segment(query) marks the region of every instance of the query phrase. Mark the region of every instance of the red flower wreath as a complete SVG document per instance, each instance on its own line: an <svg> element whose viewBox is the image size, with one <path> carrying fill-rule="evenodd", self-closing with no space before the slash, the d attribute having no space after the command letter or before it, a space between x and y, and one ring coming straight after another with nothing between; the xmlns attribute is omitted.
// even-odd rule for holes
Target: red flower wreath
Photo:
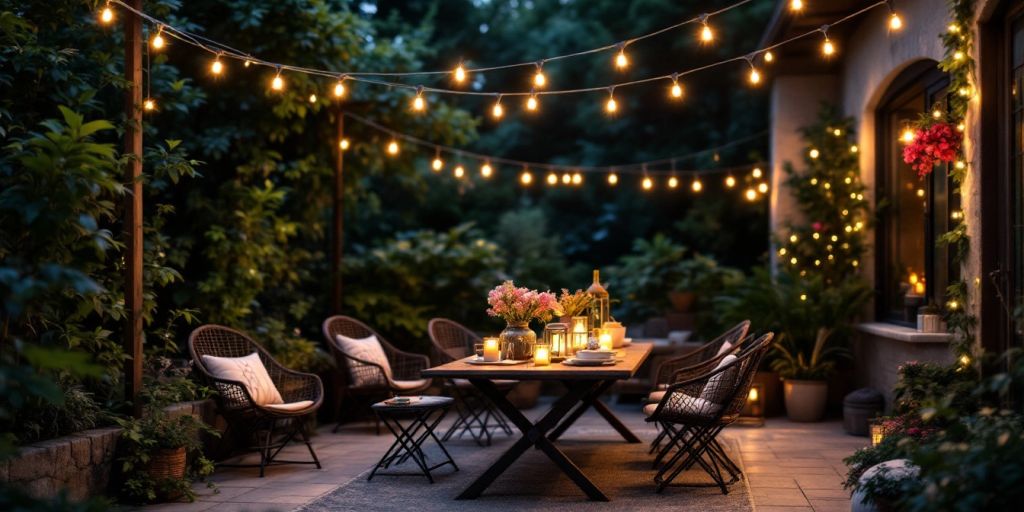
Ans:
<svg viewBox="0 0 1024 512"><path fill-rule="evenodd" d="M928 127L918 129L913 142L904 147L903 152L904 161L912 166L917 172L919 177L923 177L930 173L936 163L950 163L954 161L960 149L963 135L951 125L947 123L936 123Z"/></svg>

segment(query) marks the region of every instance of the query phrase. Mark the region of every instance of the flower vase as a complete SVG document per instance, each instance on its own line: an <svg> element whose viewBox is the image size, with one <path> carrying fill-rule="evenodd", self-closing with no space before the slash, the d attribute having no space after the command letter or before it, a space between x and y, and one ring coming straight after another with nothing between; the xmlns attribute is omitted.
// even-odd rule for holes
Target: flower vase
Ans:
<svg viewBox="0 0 1024 512"><path fill-rule="evenodd" d="M499 335L500 342L504 359L521 360L526 360L532 358L534 347L537 341L536 333L530 328L528 323L514 324L510 323Z"/></svg>

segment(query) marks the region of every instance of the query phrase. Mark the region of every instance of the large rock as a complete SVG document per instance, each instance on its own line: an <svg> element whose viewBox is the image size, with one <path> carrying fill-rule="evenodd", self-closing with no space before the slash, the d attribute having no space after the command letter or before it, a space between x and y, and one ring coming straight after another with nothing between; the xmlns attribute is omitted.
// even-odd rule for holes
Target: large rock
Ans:
<svg viewBox="0 0 1024 512"><path fill-rule="evenodd" d="M860 490L860 486L877 475L883 475L882 477L887 479L896 481L911 478L917 478L920 471L918 467L914 465L907 459L896 459L877 464L866 470L858 480L858 490L855 491L851 499L851 512L879 512L879 508L873 503L864 503L865 494Z"/></svg>

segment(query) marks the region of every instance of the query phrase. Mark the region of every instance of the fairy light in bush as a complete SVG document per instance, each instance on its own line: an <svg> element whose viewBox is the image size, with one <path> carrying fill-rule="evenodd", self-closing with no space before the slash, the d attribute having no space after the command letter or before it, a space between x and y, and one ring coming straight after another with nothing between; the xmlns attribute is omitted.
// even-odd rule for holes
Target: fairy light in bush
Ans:
<svg viewBox="0 0 1024 512"><path fill-rule="evenodd" d="M763 173L760 167L755 167L751 172L751 176L755 179L759 179L762 177Z"/></svg>
<svg viewBox="0 0 1024 512"><path fill-rule="evenodd" d="M339 148L343 151L345 151L349 149L351 144L349 139L348 138L344 138L339 141Z"/></svg>
<svg viewBox="0 0 1024 512"><path fill-rule="evenodd" d="M605 104L605 109L608 114L614 114L617 112L618 108L617 102L614 96L614 88L608 88L609 97Z"/></svg>
<svg viewBox="0 0 1024 512"><path fill-rule="evenodd" d="M490 178L493 174L493 169L489 162L485 162L480 169L480 173L483 178Z"/></svg>
<svg viewBox="0 0 1024 512"><path fill-rule="evenodd" d="M812 159L816 159L820 156L820 152L817 148L812 148L809 152L809 157Z"/></svg>
<svg viewBox="0 0 1024 512"><path fill-rule="evenodd" d="M700 32L700 41L704 44L711 43L714 39L714 33L708 23L709 14L702 14L699 20L702 25Z"/></svg>
<svg viewBox="0 0 1024 512"><path fill-rule="evenodd" d="M387 153L392 156L398 155L400 150L400 146L396 140L391 140L388 144L386 148Z"/></svg>
<svg viewBox="0 0 1024 512"><path fill-rule="evenodd" d="M535 73L533 77L533 84L535 87L542 88L546 86L547 80L546 76L543 71L543 61L540 61L535 64Z"/></svg>
<svg viewBox="0 0 1024 512"><path fill-rule="evenodd" d="M279 67L276 74L271 82L271 89L275 91L281 91L285 88L285 83L283 78L281 74L281 70Z"/></svg>
<svg viewBox="0 0 1024 512"><path fill-rule="evenodd" d="M163 30L163 25L158 26L156 34L152 37L150 43L151 47L155 50L162 50L165 46L166 42L162 34Z"/></svg>
<svg viewBox="0 0 1024 512"><path fill-rule="evenodd" d="M757 192L752 188L748 188L745 192L745 198L749 201L754 202L757 198Z"/></svg>
<svg viewBox="0 0 1024 512"><path fill-rule="evenodd" d="M317 97L315 93L311 93L309 97L308 98L309 103L314 104L316 103L318 98Z"/></svg>
<svg viewBox="0 0 1024 512"><path fill-rule="evenodd" d="M501 103L501 99L502 95L498 94L495 102L491 110L491 114L494 119L498 120L502 118L504 114L504 109Z"/></svg>
<svg viewBox="0 0 1024 512"><path fill-rule="evenodd" d="M422 112L426 110L426 101L423 95L423 86L418 86L416 94L412 101L412 110L418 112Z"/></svg>
<svg viewBox="0 0 1024 512"><path fill-rule="evenodd" d="M761 182L758 186L757 188L758 192L762 194L766 194L768 192L769 188L766 182Z"/></svg>
<svg viewBox="0 0 1024 512"><path fill-rule="evenodd" d="M104 8L101 10L99 18L101 22L105 24L111 24L114 20L114 13L110 6L108 1Z"/></svg>

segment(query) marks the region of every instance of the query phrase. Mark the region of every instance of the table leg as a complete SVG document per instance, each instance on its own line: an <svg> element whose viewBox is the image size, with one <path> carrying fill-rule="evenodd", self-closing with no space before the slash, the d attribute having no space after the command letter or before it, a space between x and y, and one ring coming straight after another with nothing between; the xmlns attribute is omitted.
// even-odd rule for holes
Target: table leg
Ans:
<svg viewBox="0 0 1024 512"><path fill-rule="evenodd" d="M585 396L602 382L578 381L569 384L567 393L558 399L549 411L535 425L523 415L491 381L473 379L472 382L524 435L490 467L457 497L457 499L476 499L514 462L533 445L537 446L568 476L585 492L590 499L597 501L608 501L608 497L562 452L547 439L546 432L552 428Z"/></svg>
<svg viewBox="0 0 1024 512"><path fill-rule="evenodd" d="M554 442L583 415L588 408L592 407L629 443L641 443L640 439L626 427L604 403L600 400L600 396L612 386L615 381L603 381L584 397L576 409L552 431L548 438Z"/></svg>

